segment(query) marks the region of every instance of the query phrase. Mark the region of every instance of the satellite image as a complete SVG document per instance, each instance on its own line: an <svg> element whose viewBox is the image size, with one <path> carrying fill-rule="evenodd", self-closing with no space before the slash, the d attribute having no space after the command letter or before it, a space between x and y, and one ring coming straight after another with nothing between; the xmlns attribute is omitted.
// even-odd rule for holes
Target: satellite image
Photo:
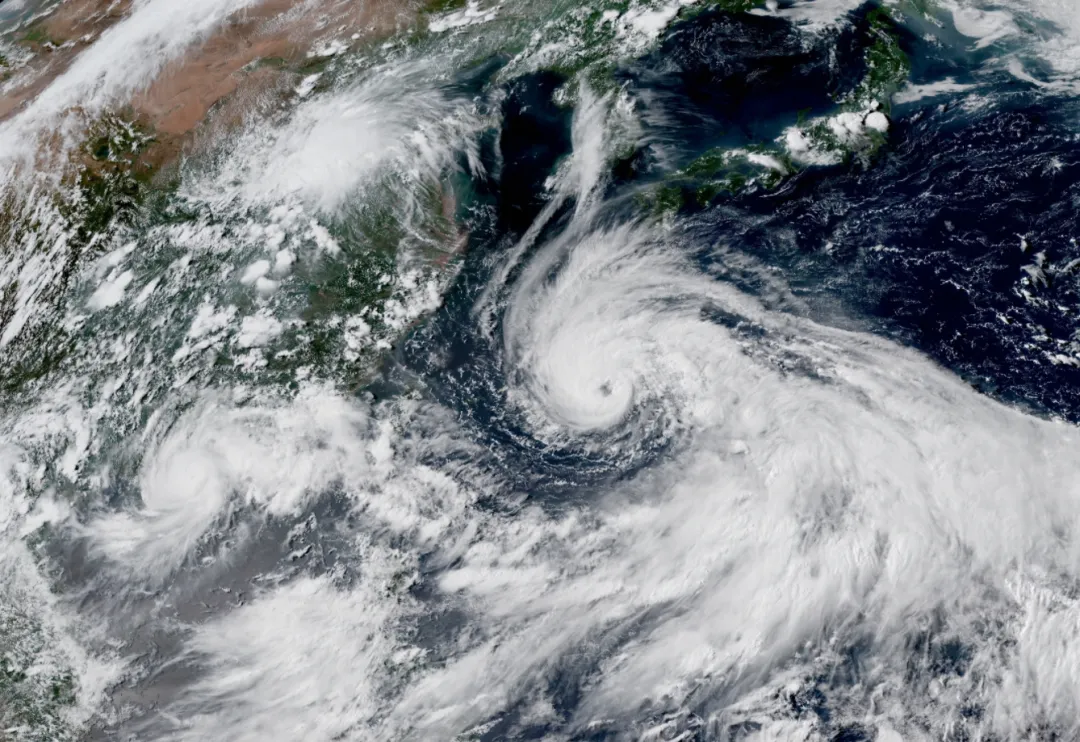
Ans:
<svg viewBox="0 0 1080 742"><path fill-rule="evenodd" d="M0 0L0 742L1080 742L1080 0Z"/></svg>

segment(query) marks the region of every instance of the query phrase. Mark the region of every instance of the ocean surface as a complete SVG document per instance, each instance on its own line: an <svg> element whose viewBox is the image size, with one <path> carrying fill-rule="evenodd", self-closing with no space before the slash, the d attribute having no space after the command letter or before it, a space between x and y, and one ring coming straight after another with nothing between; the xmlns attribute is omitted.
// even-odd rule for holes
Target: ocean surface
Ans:
<svg viewBox="0 0 1080 742"><path fill-rule="evenodd" d="M327 21L303 56L246 63L286 80L244 99L239 125L226 97L161 166L168 131L138 112L140 91L258 3L141 0L0 123L0 632L0 740L442 740L926 742L1080 739L1080 103L1080 10L1069 2L579 2L428 4L375 41ZM33 35L52 7L0 4L6 96L38 60L67 48ZM330 10L299 5L272 17L283 28ZM124 49L150 50L124 67Z"/></svg>

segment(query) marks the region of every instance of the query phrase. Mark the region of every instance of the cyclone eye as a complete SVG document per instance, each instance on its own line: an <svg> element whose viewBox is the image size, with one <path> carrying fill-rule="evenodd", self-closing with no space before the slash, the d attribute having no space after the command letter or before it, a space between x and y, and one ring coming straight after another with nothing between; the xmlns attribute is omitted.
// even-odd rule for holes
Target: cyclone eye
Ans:
<svg viewBox="0 0 1080 742"><path fill-rule="evenodd" d="M605 398L611 395L613 390L610 382L605 382L599 386L598 390Z"/></svg>

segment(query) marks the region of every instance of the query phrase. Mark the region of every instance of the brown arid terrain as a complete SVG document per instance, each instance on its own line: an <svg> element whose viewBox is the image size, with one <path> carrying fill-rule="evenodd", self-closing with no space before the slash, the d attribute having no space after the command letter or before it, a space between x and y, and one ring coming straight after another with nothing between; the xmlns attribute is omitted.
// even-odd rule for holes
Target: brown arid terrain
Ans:
<svg viewBox="0 0 1080 742"><path fill-rule="evenodd" d="M188 147L202 139L199 131L213 109L220 114L213 117L213 129L231 128L243 122L245 112L255 100L275 92L285 93L307 66L320 61L313 49L323 39L344 42L354 49L380 41L417 23L423 8L414 0L364 0L360 2L333 0L266 0L231 16L215 33L181 57L171 62L123 107L124 115L152 134L153 142L140 159L157 170L170 164ZM10 90L0 97L0 121L10 118L68 68L84 49L131 10L131 0L68 0L34 25L21 41L36 54L23 68L18 70Z"/></svg>
<svg viewBox="0 0 1080 742"><path fill-rule="evenodd" d="M204 118L212 106L244 86L271 87L276 74L294 74L293 69L305 61L307 53L319 38L332 30L337 38L347 37L356 45L379 40L416 21L416 8L396 0L378 0L366 2L330 2L312 8L308 7L287 25L276 21L293 13L299 4L293 0L268 0L231 20L199 48L166 68L150 87L132 101L134 110L164 136L181 136L193 130ZM254 74L245 73L245 68L259 60L273 60L278 64L262 67Z"/></svg>
<svg viewBox="0 0 1080 742"><path fill-rule="evenodd" d="M36 53L26 66L17 71L12 90L0 96L0 121L7 119L51 83L102 31L122 19L130 7L130 0L72 0L61 5L24 35L20 42Z"/></svg>

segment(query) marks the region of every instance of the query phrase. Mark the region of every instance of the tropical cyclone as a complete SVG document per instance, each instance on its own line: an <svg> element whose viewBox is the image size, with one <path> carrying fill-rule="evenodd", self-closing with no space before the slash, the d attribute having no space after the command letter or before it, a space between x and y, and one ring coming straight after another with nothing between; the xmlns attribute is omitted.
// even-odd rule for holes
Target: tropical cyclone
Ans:
<svg viewBox="0 0 1080 742"><path fill-rule="evenodd" d="M201 742L287 740L673 740L703 742L1073 739L1080 724L1080 623L1076 443L1080 404L1080 251L1074 233L1080 186L1069 4L828 0L640 0L384 3L170 0L44 5L1 5L5 108L0 129L0 740L43 742L104 738Z"/></svg>

